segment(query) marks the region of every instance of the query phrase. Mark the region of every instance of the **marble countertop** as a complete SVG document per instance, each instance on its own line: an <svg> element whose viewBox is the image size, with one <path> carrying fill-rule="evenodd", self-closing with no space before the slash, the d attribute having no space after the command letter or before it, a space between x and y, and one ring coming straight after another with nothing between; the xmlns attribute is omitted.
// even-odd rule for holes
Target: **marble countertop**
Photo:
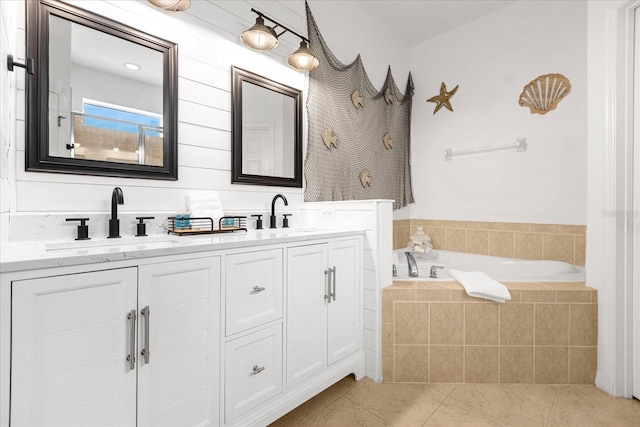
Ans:
<svg viewBox="0 0 640 427"><path fill-rule="evenodd" d="M156 235L141 237L125 237L118 239L95 239L80 241L71 240L61 241L45 241L18 243L10 243L0 248L0 272L4 273L58 267L100 263L171 255L175 255L242 248L248 248L265 245L288 243L364 234L363 229L324 229L312 227L299 227L288 229L242 231L231 233L188 236L166 235Z"/></svg>

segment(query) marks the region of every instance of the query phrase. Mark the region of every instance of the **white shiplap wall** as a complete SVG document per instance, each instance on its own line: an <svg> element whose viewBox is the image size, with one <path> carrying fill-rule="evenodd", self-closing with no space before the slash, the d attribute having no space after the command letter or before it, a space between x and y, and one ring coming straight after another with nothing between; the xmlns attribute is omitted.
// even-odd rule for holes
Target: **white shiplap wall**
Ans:
<svg viewBox="0 0 640 427"><path fill-rule="evenodd" d="M193 189L213 189L219 191L225 211L266 210L273 196L278 193L286 194L292 209L300 209L303 197L302 189L231 185L231 93L230 65L247 69L298 89L305 90L307 75L293 71L287 66L284 58L297 47L299 41L295 36L283 35L276 51L265 54L255 52L241 45L239 34L254 23L256 15L250 11L253 7L281 21L299 33L305 33L304 1L215 1L195 0L187 12L168 14L151 7L146 1L121 0L103 1L74 0L70 3L178 44L179 58L179 181L162 181L30 172L24 171L25 121L25 101L24 72L16 73L18 83L16 116L15 190L16 200L10 209L12 213L41 212L103 212L108 210L112 188L119 185L123 190L126 204L120 210L138 212L170 212L186 210L186 195ZM24 59L25 40L24 1L13 1L19 10L17 37L18 57ZM2 209L7 205L3 190Z"/></svg>
<svg viewBox="0 0 640 427"><path fill-rule="evenodd" d="M12 192L11 179L14 173L12 167L15 149L16 85L16 74L20 74L22 70L18 68L18 73L9 72L4 65L0 70L0 110L0 242L6 242L8 238L9 217L11 206ZM19 12L18 8L22 4L14 1L1 1L0 6L0 57L4 61L8 54L17 55L17 45Z"/></svg>

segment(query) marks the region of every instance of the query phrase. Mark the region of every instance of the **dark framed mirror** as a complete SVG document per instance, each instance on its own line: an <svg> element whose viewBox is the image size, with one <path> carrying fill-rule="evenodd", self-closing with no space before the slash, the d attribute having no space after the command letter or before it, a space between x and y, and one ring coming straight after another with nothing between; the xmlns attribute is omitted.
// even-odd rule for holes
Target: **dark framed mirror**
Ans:
<svg viewBox="0 0 640 427"><path fill-rule="evenodd" d="M152 179L178 180L177 141L177 45L106 18L70 5L52 0L27 0L26 5L26 57L34 59L34 74L26 76L26 170Z"/></svg>
<svg viewBox="0 0 640 427"><path fill-rule="evenodd" d="M232 140L232 183L293 187L302 188L302 91L271 80L251 72L232 66Z"/></svg>

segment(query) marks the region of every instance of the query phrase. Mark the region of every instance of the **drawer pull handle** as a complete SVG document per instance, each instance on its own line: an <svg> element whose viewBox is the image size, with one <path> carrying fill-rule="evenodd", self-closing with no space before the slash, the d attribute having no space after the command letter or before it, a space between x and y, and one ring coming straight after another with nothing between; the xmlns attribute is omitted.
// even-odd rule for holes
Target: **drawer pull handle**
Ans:
<svg viewBox="0 0 640 427"><path fill-rule="evenodd" d="M258 293L266 290L266 288L264 287L254 286L252 292L253 293Z"/></svg>
<svg viewBox="0 0 640 427"><path fill-rule="evenodd" d="M265 366L259 367L257 366L259 365L254 365L252 373L252 375L255 375L265 370Z"/></svg>

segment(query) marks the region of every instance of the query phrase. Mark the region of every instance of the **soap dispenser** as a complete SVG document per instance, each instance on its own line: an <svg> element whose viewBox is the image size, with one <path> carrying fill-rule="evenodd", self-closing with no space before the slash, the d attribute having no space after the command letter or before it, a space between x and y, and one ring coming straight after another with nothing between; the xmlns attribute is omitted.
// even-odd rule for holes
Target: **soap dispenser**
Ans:
<svg viewBox="0 0 640 427"><path fill-rule="evenodd" d="M411 236L409 241L407 245L407 250L413 254L415 258L423 259L425 254L426 254L432 250L432 246L430 237L424 233L423 228L424 227L418 226L416 232Z"/></svg>

